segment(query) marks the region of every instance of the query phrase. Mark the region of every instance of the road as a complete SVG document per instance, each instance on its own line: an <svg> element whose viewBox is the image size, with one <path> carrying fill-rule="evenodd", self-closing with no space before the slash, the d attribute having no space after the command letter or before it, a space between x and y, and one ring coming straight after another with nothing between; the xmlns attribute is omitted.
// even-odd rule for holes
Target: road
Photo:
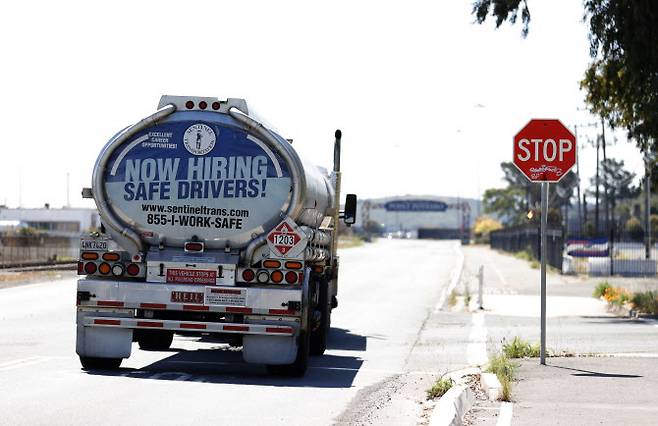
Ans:
<svg viewBox="0 0 658 426"><path fill-rule="evenodd" d="M435 329L443 320L436 307L445 292L459 259L459 243L410 240L382 240L364 246L342 250L339 289L339 307L334 313L328 351L324 356L313 359L307 375L299 379L269 377L262 366L243 364L240 353L216 342L176 336L170 352L148 352L133 348L133 354L117 372L86 372L81 370L75 351L75 280L64 280L0 289L0 424L178 424L286 424L323 425L335 423L351 423L364 418L376 423L384 412L403 423L416 424L417 407L406 414L396 408L411 407L414 401L399 401L406 388L422 394L434 372L448 368L430 347L442 343ZM459 348L442 354L457 363L466 356ZM447 337L460 341L467 332L460 323L454 323L456 332ZM379 414L364 411L382 408Z"/></svg>

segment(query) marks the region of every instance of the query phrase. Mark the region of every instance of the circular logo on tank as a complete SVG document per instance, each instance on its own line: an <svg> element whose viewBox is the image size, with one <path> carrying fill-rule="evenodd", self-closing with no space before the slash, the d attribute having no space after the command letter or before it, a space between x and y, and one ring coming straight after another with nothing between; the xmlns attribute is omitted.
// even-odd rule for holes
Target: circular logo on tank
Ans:
<svg viewBox="0 0 658 426"><path fill-rule="evenodd" d="M198 123L188 127L184 133L183 139L184 145L188 152L194 155L204 155L210 152L214 148L216 141L216 135L212 128L202 123Z"/></svg>

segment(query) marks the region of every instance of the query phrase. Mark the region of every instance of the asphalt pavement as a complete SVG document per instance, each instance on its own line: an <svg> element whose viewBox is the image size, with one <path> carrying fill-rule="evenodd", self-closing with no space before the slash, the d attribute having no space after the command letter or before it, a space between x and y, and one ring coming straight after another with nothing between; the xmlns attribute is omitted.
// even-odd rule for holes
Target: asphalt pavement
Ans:
<svg viewBox="0 0 658 426"><path fill-rule="evenodd" d="M177 336L170 351L149 352L133 347L133 354L118 371L83 371L75 354L75 279L69 279L0 289L0 425L77 424L248 424L325 425L334 423L415 424L421 412L417 403L438 373L466 365L464 341L468 333L470 316L466 314L448 314L437 309L450 283L459 258L458 243L411 240L381 240L364 246L342 250L339 289L339 307L334 312L327 354L312 360L308 374L299 380L268 376L262 366L242 363L240 352L213 340Z"/></svg>

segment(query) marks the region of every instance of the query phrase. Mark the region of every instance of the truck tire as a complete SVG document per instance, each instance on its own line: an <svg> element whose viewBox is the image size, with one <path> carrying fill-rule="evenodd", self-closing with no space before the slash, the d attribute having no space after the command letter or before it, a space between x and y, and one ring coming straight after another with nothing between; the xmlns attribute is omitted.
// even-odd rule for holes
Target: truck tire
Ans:
<svg viewBox="0 0 658 426"><path fill-rule="evenodd" d="M122 358L108 358L86 357L80 356L80 360L83 370L111 370L118 369L122 361Z"/></svg>
<svg viewBox="0 0 658 426"><path fill-rule="evenodd" d="M286 365L267 365L268 373L273 375L291 377L303 377L308 368L309 360L311 337L311 333L306 330L301 330L300 333L296 359L295 359L294 363ZM311 313L312 309L307 309L308 323L310 328Z"/></svg>
<svg viewBox="0 0 658 426"><path fill-rule="evenodd" d="M322 279L319 286L319 297L317 310L320 312L320 321L316 328L311 332L310 351L311 355L318 356L323 355L326 349L328 334L330 329L331 315L331 309L329 303L329 286L326 279Z"/></svg>
<svg viewBox="0 0 658 426"><path fill-rule="evenodd" d="M157 330L143 330L139 329L134 331L136 335L136 341L138 342L140 349L144 350L159 351L169 349L173 341L173 331Z"/></svg>

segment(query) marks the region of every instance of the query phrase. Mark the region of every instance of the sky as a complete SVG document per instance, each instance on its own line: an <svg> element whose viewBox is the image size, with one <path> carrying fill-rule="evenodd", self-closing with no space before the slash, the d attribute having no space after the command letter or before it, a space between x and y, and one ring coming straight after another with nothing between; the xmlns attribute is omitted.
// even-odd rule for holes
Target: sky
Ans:
<svg viewBox="0 0 658 426"><path fill-rule="evenodd" d="M0 105L0 203L13 207L64 206L90 207L94 202L80 198L80 188L90 186L93 165L102 147L117 131L155 112L161 94L242 98L286 138L292 138L295 149L309 162L331 168L334 130L340 128L343 133L343 191L358 194L360 198L413 194L477 197L487 188L503 186L500 162L512 160L512 137L532 118L557 118L570 127L597 122L586 110L578 83L590 59L582 3L574 0L530 0L532 19L528 38L521 38L521 25L474 24L470 0L434 1L336 1L328 3L281 1L8 2L0 18L0 92L3 96ZM631 171L642 174L642 160L638 151L619 130L607 156L624 160ZM578 129L582 180L587 182L595 171L595 151L587 141L593 140L598 129L591 126Z"/></svg>

